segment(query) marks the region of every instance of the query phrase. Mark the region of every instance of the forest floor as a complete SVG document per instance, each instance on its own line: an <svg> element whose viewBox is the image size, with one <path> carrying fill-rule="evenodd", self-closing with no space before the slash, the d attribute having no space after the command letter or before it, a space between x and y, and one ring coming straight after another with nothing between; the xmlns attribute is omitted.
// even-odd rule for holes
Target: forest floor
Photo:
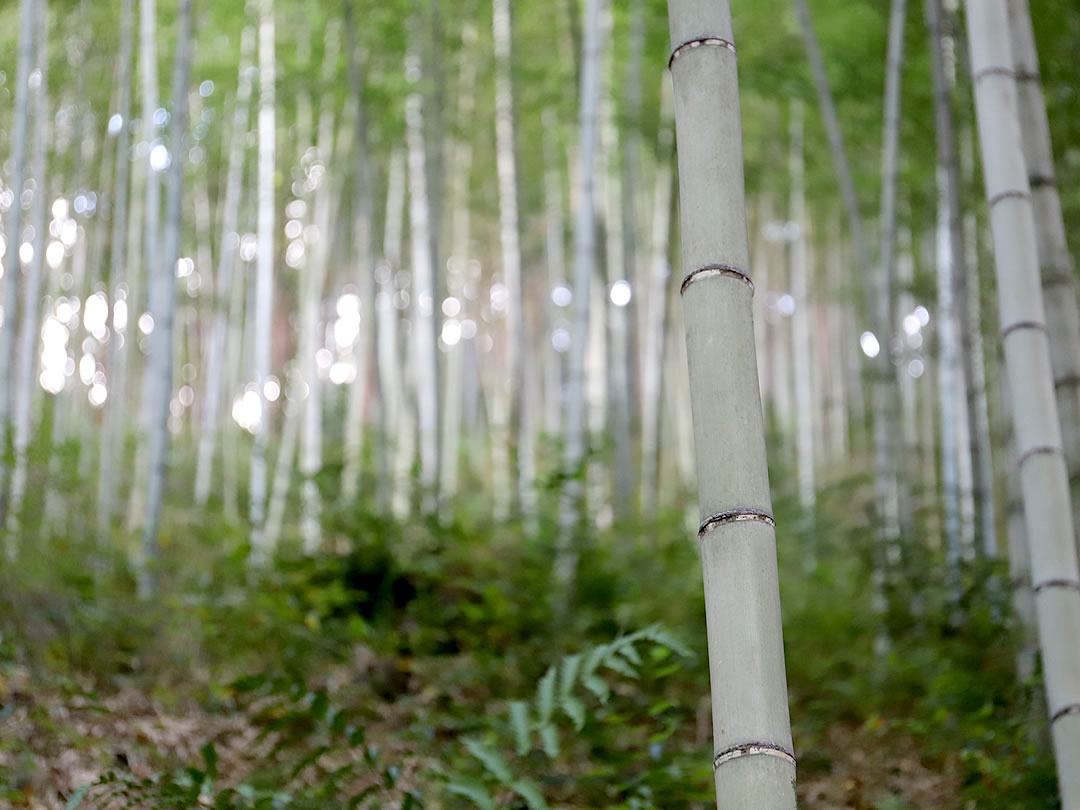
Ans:
<svg viewBox="0 0 1080 810"><path fill-rule="evenodd" d="M0 682L0 700L12 708L0 723L0 767L18 780L8 786L10 806L46 810L63 810L84 789L110 771L120 772L138 781L150 779L175 763L203 762L201 749L209 742L215 746L219 784L239 785L274 748L247 712L209 711L192 696L173 695L158 700L132 685L105 696L72 695L53 689L37 690L26 672L14 671L10 681ZM827 729L827 751L819 752L831 759L831 768L798 781L799 805L810 810L830 810L909 807L929 810L963 807L957 768L951 764L942 772L926 767L914 739L869 728L836 724ZM406 707L380 702L372 706L381 721L366 726L366 739L406 766L398 781L405 788L423 792L425 769L436 763L403 741L397 731L409 724ZM81 806L124 806L101 795L84 799ZM378 780L361 780L361 788Z"/></svg>
<svg viewBox="0 0 1080 810"><path fill-rule="evenodd" d="M38 543L0 578L0 808L136 807L296 808L421 807L707 808L714 803L702 595L696 550L686 541L681 512L647 526L583 535L576 585L559 610L552 576L553 526L528 540L516 524L495 526L466 516L445 527L433 521L399 525L344 506L327 510L328 553L312 558L287 549L270 569L249 571L245 534L219 520L195 524L180 509L171 515L155 600L139 602L126 554L103 559L92 548L61 537ZM866 523L833 519L851 513L850 483L823 494L816 522L800 521L790 500L777 496L788 677L801 806L810 810L936 810L1057 807L1052 763L1033 728L1032 685L1016 686L1013 673L1014 637L999 566L965 571L961 600L949 599L935 550L916 555L893 587L887 617L868 611L872 539ZM814 536L818 568L806 574L806 549L814 525L840 526L826 539ZM888 657L871 652L883 620L893 643Z"/></svg>

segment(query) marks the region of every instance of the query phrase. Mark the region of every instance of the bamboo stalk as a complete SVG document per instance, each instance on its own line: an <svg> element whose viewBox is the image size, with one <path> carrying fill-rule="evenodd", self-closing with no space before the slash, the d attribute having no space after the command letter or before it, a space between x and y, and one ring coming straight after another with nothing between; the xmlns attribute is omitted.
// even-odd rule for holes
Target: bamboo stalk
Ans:
<svg viewBox="0 0 1080 810"><path fill-rule="evenodd" d="M1008 15L1004 0L966 0L969 44L986 191L990 211L998 285L1000 321L1010 393L1031 566L1035 605L1062 804L1067 810L1080 809L1080 772L1074 766L1080 759L1080 644L1080 579L1070 503L1068 473L1054 389L1054 379L1039 270L1036 223L1018 116L1017 89L1009 39Z"/></svg>
<svg viewBox="0 0 1080 810"><path fill-rule="evenodd" d="M699 532L705 588L715 753L713 762L719 809L795 808L795 767L788 713L775 542L751 313L752 284L749 278L738 82L729 4L712 0L670 0L669 5L679 164L684 279L682 287L698 474L701 523Z"/></svg>

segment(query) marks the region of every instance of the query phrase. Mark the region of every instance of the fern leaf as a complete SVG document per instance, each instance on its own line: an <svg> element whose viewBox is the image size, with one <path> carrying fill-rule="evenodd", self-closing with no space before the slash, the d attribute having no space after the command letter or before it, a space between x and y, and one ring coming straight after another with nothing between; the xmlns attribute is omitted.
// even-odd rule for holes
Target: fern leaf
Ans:
<svg viewBox="0 0 1080 810"><path fill-rule="evenodd" d="M511 726L514 734L516 750L519 755L524 756L532 747L528 705L523 701L512 701L509 705Z"/></svg>
<svg viewBox="0 0 1080 810"><path fill-rule="evenodd" d="M636 648L633 641L619 646L617 653L621 655L634 666L641 666L643 662L641 657Z"/></svg>
<svg viewBox="0 0 1080 810"><path fill-rule="evenodd" d="M513 781L513 775L508 765L496 751L488 745L474 738L464 739L464 744L468 751L483 765L485 769L501 783L508 784Z"/></svg>
<svg viewBox="0 0 1080 810"><path fill-rule="evenodd" d="M522 779L516 782L511 786L514 791L524 799L529 810L547 810L547 806L546 801L537 786L528 780Z"/></svg>
<svg viewBox="0 0 1080 810"><path fill-rule="evenodd" d="M635 679L638 677L637 671L623 658L619 656L618 651L613 652L604 659L603 665L608 668L628 678Z"/></svg>
<svg viewBox="0 0 1080 810"><path fill-rule="evenodd" d="M553 664L548 670L538 684L537 695L537 709L540 724L547 724L551 718L555 703L555 693L557 670Z"/></svg>
<svg viewBox="0 0 1080 810"><path fill-rule="evenodd" d="M549 723L540 726L539 733L544 751L549 758L554 759L558 757L560 748L556 726Z"/></svg>
<svg viewBox="0 0 1080 810"><path fill-rule="evenodd" d="M571 720L574 724L575 730L580 731L584 727L586 719L586 712L584 704L576 697L569 695L564 695L560 700L560 707L563 711Z"/></svg>
<svg viewBox="0 0 1080 810"><path fill-rule="evenodd" d="M693 654L692 650L684 644L672 633L660 626L656 625L645 629L643 632L645 638L655 643L666 647L672 651L685 658L692 658Z"/></svg>
<svg viewBox="0 0 1080 810"><path fill-rule="evenodd" d="M582 659L581 655L573 655L565 658L562 663L561 670L561 675L559 687L560 693L564 697L570 694L573 688L580 669Z"/></svg>
<svg viewBox="0 0 1080 810"><path fill-rule="evenodd" d="M474 780L462 781L448 783L447 790L451 793L466 798L482 810L495 810L496 806L495 802L484 786L479 782Z"/></svg>
<svg viewBox="0 0 1080 810"><path fill-rule="evenodd" d="M610 651L610 645L600 645L591 650L585 658L583 669L583 675L587 676L593 674Z"/></svg>
<svg viewBox="0 0 1080 810"><path fill-rule="evenodd" d="M590 674L582 677L582 682L586 689L587 689L599 699L601 703L605 703L609 700L611 692L607 682L600 676L594 674Z"/></svg>

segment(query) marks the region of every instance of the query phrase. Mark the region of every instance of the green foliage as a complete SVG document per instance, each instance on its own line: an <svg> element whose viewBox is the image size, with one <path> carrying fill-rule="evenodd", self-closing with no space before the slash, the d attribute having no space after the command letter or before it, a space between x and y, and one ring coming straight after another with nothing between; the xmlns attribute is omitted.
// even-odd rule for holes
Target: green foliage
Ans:
<svg viewBox="0 0 1080 810"><path fill-rule="evenodd" d="M482 501L464 498L452 522L393 522L346 503L325 511L325 529L335 552L303 556L289 526L277 561L258 572L247 568L248 538L213 509L193 522L181 510L166 510L170 552L158 569L161 592L155 603L136 602L126 537L105 551L77 535L42 539L19 559L19 578L4 576L0 608L0 725L0 800L18 806L45 766L63 751L77 751L100 780L72 785L60 802L88 806L174 807L197 801L225 807L411 806L689 808L712 802L702 598L697 556L679 508L650 525L617 525L605 533L582 526L579 579L554 622L553 527L530 539L517 523L491 524ZM773 469L791 709L801 785L835 785L843 800L867 806L942 810L973 801L981 808L1055 807L1054 773L1041 736L1040 683L1014 684L1014 634L1004 570L980 563L946 579L942 552L921 535L904 540L904 565L890 580L887 625L893 648L883 660L872 653L880 625L870 608L869 574L875 551L869 478L859 473L822 489L816 514L802 514L783 464ZM195 712L204 726L186 747L115 741L141 767L121 768L112 749L97 748L123 714L110 696L133 688L153 698L160 711ZM56 712L59 707L107 730L86 735ZM817 551L817 570L806 573L806 549ZM898 759L919 777L894 773ZM934 786L926 795L913 792L921 781ZM221 731L223 718L246 730Z"/></svg>
<svg viewBox="0 0 1080 810"><path fill-rule="evenodd" d="M690 660L692 653L671 634L659 626L652 626L594 647L586 652L564 657L560 663L551 665L540 679L532 702L512 701L508 704L508 716L488 730L484 737L468 737L462 743L468 753L481 767L464 779L457 775L450 776L447 789L450 793L467 799L481 809L502 806L492 796L506 792L519 798L529 810L541 810L548 807L544 792L536 780L525 773L552 782L551 769L567 769L568 748L579 749L583 741L588 739L587 725L591 712L602 722L612 716L603 712L612 696L611 680L617 676L638 681L646 664L637 647L646 645L651 675L660 678L675 674L682 666L679 660L660 665L672 657ZM640 793L645 787L647 779L634 787ZM675 797L669 790L666 794L668 801L675 802ZM643 716L637 722L649 724L649 717ZM533 733L539 739L539 748L534 747ZM512 763L505 759L502 752L513 757ZM630 719L620 715L620 723ZM590 692L592 705L587 704Z"/></svg>

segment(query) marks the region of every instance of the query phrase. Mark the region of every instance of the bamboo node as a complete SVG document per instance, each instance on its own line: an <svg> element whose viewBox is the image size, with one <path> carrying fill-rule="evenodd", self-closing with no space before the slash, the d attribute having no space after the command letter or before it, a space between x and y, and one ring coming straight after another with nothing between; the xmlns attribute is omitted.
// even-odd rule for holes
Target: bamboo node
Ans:
<svg viewBox="0 0 1080 810"><path fill-rule="evenodd" d="M1032 189L1053 188L1057 185L1055 177L1051 174L1043 174L1033 173L1029 175L1029 184Z"/></svg>
<svg viewBox="0 0 1080 810"><path fill-rule="evenodd" d="M1063 589L1080 591L1080 581L1061 578L1056 578L1043 581L1035 585L1033 589L1036 594L1048 589Z"/></svg>
<svg viewBox="0 0 1080 810"><path fill-rule="evenodd" d="M775 744L758 742L756 743L746 743L732 746L716 754L713 761L714 771L727 762L744 756L757 755L773 756L789 762L792 766L796 766L796 760L794 754L783 747Z"/></svg>
<svg viewBox="0 0 1080 810"><path fill-rule="evenodd" d="M1080 386L1080 374L1065 374L1055 379L1055 388Z"/></svg>
<svg viewBox="0 0 1080 810"><path fill-rule="evenodd" d="M1014 73L1015 77L1018 82L1041 82L1041 75L1039 71L1028 68L1022 68L1016 70Z"/></svg>
<svg viewBox="0 0 1080 810"><path fill-rule="evenodd" d="M1051 725L1064 717L1076 714L1080 714L1080 703L1068 705L1060 709L1051 717L1050 721Z"/></svg>
<svg viewBox="0 0 1080 810"><path fill-rule="evenodd" d="M1041 279L1041 285L1045 293L1048 288L1060 286L1072 287L1075 283L1072 274L1071 270L1044 270Z"/></svg>
<svg viewBox="0 0 1080 810"><path fill-rule="evenodd" d="M746 283L753 289L753 282L747 273L741 269L732 265L722 264L711 264L697 268L686 275L680 287L680 294L684 294L689 285L693 282L705 277L716 276L725 276L738 279Z"/></svg>
<svg viewBox="0 0 1080 810"><path fill-rule="evenodd" d="M702 538L713 529L718 526L738 522L751 521L762 522L774 528L776 525L774 517L765 511L751 508L743 508L725 511L711 516L703 521L699 529L698 536Z"/></svg>
<svg viewBox="0 0 1080 810"><path fill-rule="evenodd" d="M1046 325L1042 322L1027 320L1018 321L1005 327L1001 332L1000 337L1003 342L1011 334L1015 331L1026 329L1033 329L1045 332L1047 331Z"/></svg>
<svg viewBox="0 0 1080 810"><path fill-rule="evenodd" d="M1029 576L1019 576L1017 577L1010 578L1009 583L1011 590L1018 590L1024 588L1031 588L1031 582Z"/></svg>
<svg viewBox="0 0 1080 810"><path fill-rule="evenodd" d="M1022 468L1025 463L1031 458L1040 455L1059 455L1064 457L1064 450L1062 447L1053 445L1045 445L1043 446L1037 446L1029 449L1022 454L1018 460L1018 468Z"/></svg>
<svg viewBox="0 0 1080 810"><path fill-rule="evenodd" d="M685 52L699 47L706 46L721 47L737 55L737 51L734 44L731 41L717 37L699 37L685 41L674 49L669 59L668 68L670 70L676 59Z"/></svg>
<svg viewBox="0 0 1080 810"><path fill-rule="evenodd" d="M1031 196L1029 191L1020 189L1010 189L999 192L988 199L988 208L993 209L999 203L1007 199L1013 199L1030 200Z"/></svg>
<svg viewBox="0 0 1080 810"><path fill-rule="evenodd" d="M992 76L1007 77L1005 78L1016 79L1016 72L1011 68L1003 66L989 66L973 72L973 83L977 84L983 79Z"/></svg>

